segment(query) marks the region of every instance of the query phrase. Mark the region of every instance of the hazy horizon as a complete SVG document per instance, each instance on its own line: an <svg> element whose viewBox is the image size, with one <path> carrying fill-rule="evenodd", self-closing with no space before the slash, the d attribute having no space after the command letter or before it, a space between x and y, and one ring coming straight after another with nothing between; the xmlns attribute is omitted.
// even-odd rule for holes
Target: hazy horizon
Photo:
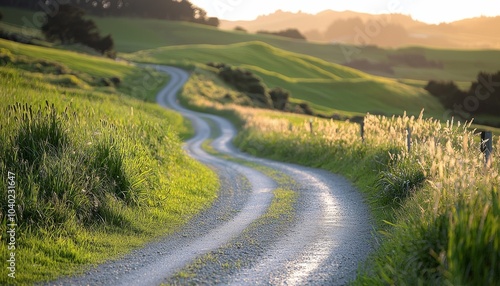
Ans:
<svg viewBox="0 0 500 286"><path fill-rule="evenodd" d="M485 16L493 17L500 15L500 6L497 2L489 0L479 0L472 2L460 2L448 0L439 1L425 0L416 1L384 0L354 0L347 3L343 2L334 3L318 0L313 0L306 2L280 0L272 1L254 0L256 1L230 0L192 0L191 2L207 11L208 15L216 17L222 20L235 21L251 21L257 19L257 17L272 14L280 10L286 12L296 13L301 12L309 14L317 14L326 10L330 10L342 12L349 11L372 14L379 14L396 13L410 16L416 20L431 24L447 23L457 21L464 19Z"/></svg>

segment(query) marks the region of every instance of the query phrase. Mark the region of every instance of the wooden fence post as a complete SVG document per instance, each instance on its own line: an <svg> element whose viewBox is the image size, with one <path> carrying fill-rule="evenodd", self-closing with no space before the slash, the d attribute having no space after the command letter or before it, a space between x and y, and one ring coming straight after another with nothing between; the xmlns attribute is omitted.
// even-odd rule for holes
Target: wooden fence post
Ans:
<svg viewBox="0 0 500 286"><path fill-rule="evenodd" d="M482 131L481 134L481 152L483 152L485 156L485 162L486 166L488 166L490 162L493 148L493 139L492 132L488 131Z"/></svg>
<svg viewBox="0 0 500 286"><path fill-rule="evenodd" d="M411 128L408 126L406 130L407 130L407 148L409 154L411 151L412 143L411 139L412 133Z"/></svg>
<svg viewBox="0 0 500 286"><path fill-rule="evenodd" d="M310 130L312 136L313 134L313 121L311 118L309 122L310 124Z"/></svg>
<svg viewBox="0 0 500 286"><path fill-rule="evenodd" d="M364 120L360 122L360 131L362 142L363 144L365 140L364 124L365 126Z"/></svg>

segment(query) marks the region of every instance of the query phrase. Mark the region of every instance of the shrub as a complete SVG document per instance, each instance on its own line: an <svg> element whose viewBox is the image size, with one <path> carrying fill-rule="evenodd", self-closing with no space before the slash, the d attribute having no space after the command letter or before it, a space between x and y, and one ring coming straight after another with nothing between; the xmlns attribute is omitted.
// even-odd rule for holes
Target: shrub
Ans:
<svg viewBox="0 0 500 286"><path fill-rule="evenodd" d="M284 89L278 87L270 90L269 93L273 102L273 105L275 109L281 110L285 110L287 106L290 96L290 92Z"/></svg>
<svg viewBox="0 0 500 286"><path fill-rule="evenodd" d="M246 29L240 26L238 26L233 29L236 31L238 31L246 33L248 31Z"/></svg>
<svg viewBox="0 0 500 286"><path fill-rule="evenodd" d="M10 63L15 62L15 58L10 51L6 49L0 48L0 65L6 65Z"/></svg>
<svg viewBox="0 0 500 286"><path fill-rule="evenodd" d="M390 166L387 171L382 171L379 176L376 186L382 191L382 200L390 202L395 202L393 201L401 202L403 201L422 186L426 179L424 172L419 165L413 164L408 158L401 154L397 155L392 155L392 161L388 165Z"/></svg>
<svg viewBox="0 0 500 286"><path fill-rule="evenodd" d="M228 65L221 63L208 63L207 65L218 69L218 75L227 83L235 87L239 91L245 93L257 106L267 108L272 108L272 101L266 86L260 77L246 70L240 68L232 67Z"/></svg>
<svg viewBox="0 0 500 286"><path fill-rule="evenodd" d="M276 32L264 31L265 30L257 31L258 34L266 34L273 35L290 38L293 39L305 40L307 38L306 37L302 35L298 29L290 29L292 28Z"/></svg>

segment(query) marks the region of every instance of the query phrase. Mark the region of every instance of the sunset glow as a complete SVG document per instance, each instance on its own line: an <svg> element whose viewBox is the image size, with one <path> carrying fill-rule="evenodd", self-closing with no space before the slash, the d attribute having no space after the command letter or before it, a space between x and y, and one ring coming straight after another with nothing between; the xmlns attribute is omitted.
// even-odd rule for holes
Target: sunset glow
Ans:
<svg viewBox="0 0 500 286"><path fill-rule="evenodd" d="M308 0L310 1L290 0L254 0L250 1L244 0L193 0L192 3L206 10L209 15L228 20L253 20L258 16L272 13L277 10L296 12L301 11L307 13L315 14L324 10L328 10L343 11L348 10L373 14L396 13L411 15L414 19L429 23L433 23L450 22L466 18L485 16L495 16L500 15L500 6L498 1L490 0L463 1L443 0L438 1L432 0L421 0L417 1L401 0L362 0L340 1Z"/></svg>

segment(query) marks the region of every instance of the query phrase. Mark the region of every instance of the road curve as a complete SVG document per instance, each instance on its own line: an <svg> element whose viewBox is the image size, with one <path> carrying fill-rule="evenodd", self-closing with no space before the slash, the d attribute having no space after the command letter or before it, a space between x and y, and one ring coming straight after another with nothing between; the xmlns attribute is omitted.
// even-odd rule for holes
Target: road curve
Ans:
<svg viewBox="0 0 500 286"><path fill-rule="evenodd" d="M278 186L272 179L255 170L236 163L211 156L202 150L201 143L210 137L210 127L204 119L212 120L220 130L220 136L211 143L217 151L233 157L266 166L292 177L297 184L298 200L296 207L296 220L281 234L262 250L254 261L230 273L209 273L206 277L218 277L212 281L186 281L190 284L275 285L343 285L354 278L360 262L364 261L372 248L370 216L361 196L349 182L341 177L322 170L256 158L240 152L230 143L237 131L228 121L220 117L191 111L179 105L176 98L178 92L189 78L189 74L178 68L158 66L158 70L168 73L172 79L157 97L157 102L164 107L176 110L192 121L196 135L185 143L184 148L190 156L216 169L222 181L219 197L211 208L197 217L179 232L131 253L120 259L102 264L80 276L64 278L47 284L52 285L158 285L164 282L172 282L171 278L184 267L192 263L204 254L217 250L243 235L244 231L266 211L273 197L272 191ZM249 181L248 187L241 181Z"/></svg>
<svg viewBox="0 0 500 286"><path fill-rule="evenodd" d="M368 210L361 196L345 178L325 171L291 164L281 163L253 157L239 151L231 143L232 138L236 135L236 129L226 120L217 116L198 113L186 109L178 104L174 95L166 96L160 94L158 100L160 104L175 109L195 123L206 117L215 122L222 134L212 144L217 151L241 159L263 165L282 172L293 178L300 185L299 192L301 202L297 210L298 221L293 228L268 250L261 260L253 266L242 270L228 279L231 284L258 284L301 285L305 283L317 284L342 285L355 277L359 262L364 261L367 255L371 250L372 229ZM185 71L170 67L159 67L158 69L168 73L174 78L184 78L188 76Z"/></svg>

